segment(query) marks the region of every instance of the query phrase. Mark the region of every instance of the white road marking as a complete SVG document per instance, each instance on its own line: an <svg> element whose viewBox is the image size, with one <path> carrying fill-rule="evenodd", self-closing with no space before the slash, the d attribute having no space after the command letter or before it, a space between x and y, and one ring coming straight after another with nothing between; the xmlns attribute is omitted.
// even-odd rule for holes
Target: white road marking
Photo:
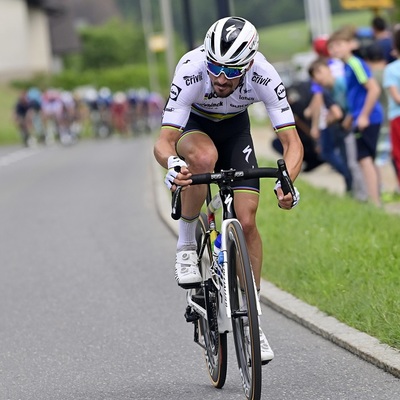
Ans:
<svg viewBox="0 0 400 400"><path fill-rule="evenodd" d="M42 150L38 149L34 149L29 148L25 149L21 149L10 153L4 156L0 157L0 167L6 167L17 162L21 161L34 155L40 152Z"/></svg>

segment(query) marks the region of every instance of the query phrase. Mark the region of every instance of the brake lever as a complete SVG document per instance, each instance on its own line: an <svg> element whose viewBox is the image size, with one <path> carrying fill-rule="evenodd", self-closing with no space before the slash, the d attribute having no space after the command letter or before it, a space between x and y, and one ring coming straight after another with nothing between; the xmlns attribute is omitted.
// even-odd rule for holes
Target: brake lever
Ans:
<svg viewBox="0 0 400 400"><path fill-rule="evenodd" d="M289 193L291 193L292 197L295 198L296 194L292 181L288 173L285 161L283 159L279 159L277 162L278 168L278 179L279 179L281 183L281 187L285 195Z"/></svg>
<svg viewBox="0 0 400 400"><path fill-rule="evenodd" d="M177 186L176 190L173 192L172 197L172 210L171 215L172 219L177 220L179 220L181 216L181 196L182 186Z"/></svg>

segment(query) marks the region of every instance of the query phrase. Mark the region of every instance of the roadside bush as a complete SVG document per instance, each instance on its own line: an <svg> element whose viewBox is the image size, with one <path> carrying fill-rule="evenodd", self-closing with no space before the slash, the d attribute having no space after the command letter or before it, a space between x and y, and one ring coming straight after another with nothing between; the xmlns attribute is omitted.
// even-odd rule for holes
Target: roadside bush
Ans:
<svg viewBox="0 0 400 400"><path fill-rule="evenodd" d="M20 89L28 88L34 86L43 90L50 87L62 88L68 90L72 90L77 87L82 86L91 85L99 88L104 86L109 87L112 91L125 90L129 88L149 87L149 71L147 65L139 64L132 64L119 67L96 70L85 70L81 72L71 70L67 70L57 75L38 75L29 80L13 81L13 87ZM161 88L161 92L164 96L168 93L169 81L167 69L162 65L158 65L158 74Z"/></svg>
<svg viewBox="0 0 400 400"><path fill-rule="evenodd" d="M105 24L100 26L89 26L80 30L80 36L82 44L82 52L81 69L100 69L110 67L118 66L135 62L143 62L145 59L145 49L143 45L144 41L142 30L137 28L131 23L116 19L112 19Z"/></svg>

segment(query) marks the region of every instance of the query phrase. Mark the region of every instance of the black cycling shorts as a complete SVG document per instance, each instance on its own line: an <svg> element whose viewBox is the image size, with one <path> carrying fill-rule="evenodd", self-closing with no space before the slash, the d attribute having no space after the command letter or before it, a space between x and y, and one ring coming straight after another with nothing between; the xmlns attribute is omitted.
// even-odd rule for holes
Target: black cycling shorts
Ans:
<svg viewBox="0 0 400 400"><path fill-rule="evenodd" d="M250 122L248 112L246 111L231 118L215 122L195 114L191 113L188 121L181 135L181 138L195 131L199 131L209 136L214 143L218 152L218 159L215 168L215 172L225 169L233 168L239 170L254 168L258 167L253 142L250 131ZM239 181L233 182L231 186L236 190L255 192L259 193L259 179L250 179L252 180Z"/></svg>

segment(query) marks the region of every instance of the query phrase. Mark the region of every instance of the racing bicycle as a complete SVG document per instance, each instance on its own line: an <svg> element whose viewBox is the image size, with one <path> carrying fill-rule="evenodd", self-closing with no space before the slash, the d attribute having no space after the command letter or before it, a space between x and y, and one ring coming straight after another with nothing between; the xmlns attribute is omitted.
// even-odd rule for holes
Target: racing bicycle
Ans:
<svg viewBox="0 0 400 400"><path fill-rule="evenodd" d="M285 195L290 192L295 196L295 190L288 174L284 160L280 158L277 162L278 168L255 168L241 171L232 169L219 172L193 175L191 185L208 184L208 190L206 199L207 211L200 214L196 228L196 237L199 269L202 277L202 282L191 285L185 285L187 305L185 314L186 320L194 324L194 341L203 349L208 373L214 387L221 388L225 385L227 370L227 333L232 332L243 390L248 400L260 400L262 384L262 367L260 346L258 317L261 312L248 251L242 227L236 216L234 208L234 193L230 182L255 178L272 178L279 179ZM179 219L181 215L181 202L180 195L182 188L178 186L172 197L172 219ZM222 218L220 231L217 231L215 213L220 206L222 207ZM213 254L213 243L220 234L221 248L218 255ZM210 183L218 184L219 188L217 195L212 196Z"/></svg>

